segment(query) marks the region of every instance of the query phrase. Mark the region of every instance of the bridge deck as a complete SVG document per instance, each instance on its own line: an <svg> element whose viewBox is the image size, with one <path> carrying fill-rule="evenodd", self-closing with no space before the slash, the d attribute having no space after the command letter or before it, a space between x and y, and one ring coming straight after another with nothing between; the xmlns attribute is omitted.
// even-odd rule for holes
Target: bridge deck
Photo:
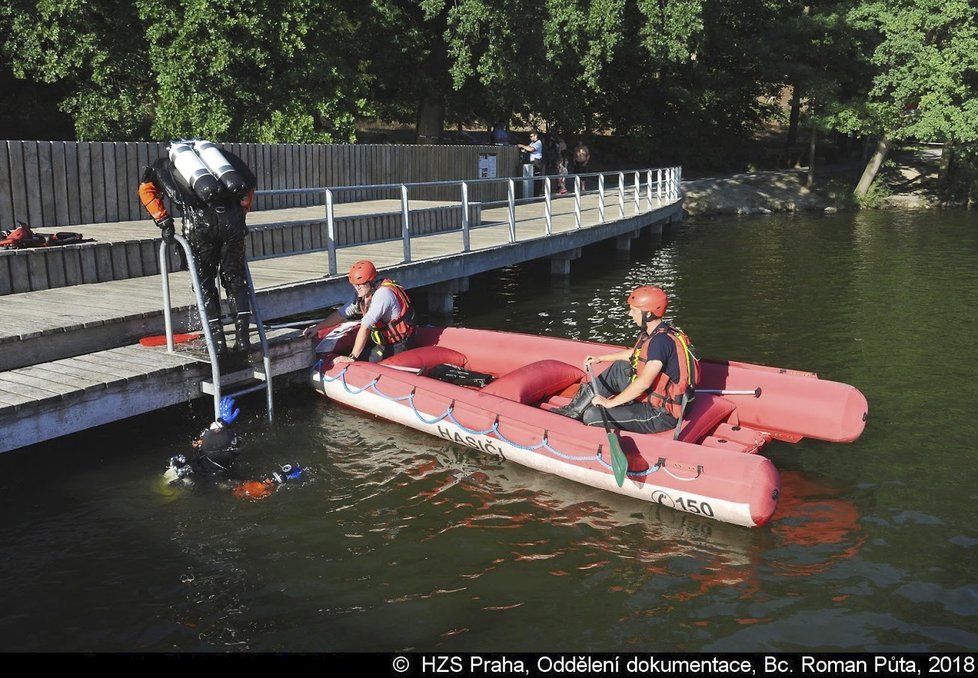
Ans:
<svg viewBox="0 0 978 678"><path fill-rule="evenodd" d="M0 453L201 396L200 381L210 376L209 362L198 354L139 346L138 338L163 333L162 278L157 274L0 295ZM345 272L356 259L368 258L412 291L450 283L474 274L541 257L566 256L581 247L608 238L629 237L648 226L680 218L682 200L643 202L638 211L633 203L625 203L625 217L621 219L616 193L607 198L607 223L599 223L596 193L582 195L582 228L577 228L573 196L553 200L552 235L547 235L543 202L517 205L516 242L511 243L507 208L481 208L481 223L470 231L470 251L463 253L461 229L411 237L411 262L405 261L403 241L399 239L351 245L337 249L337 269ZM327 253L321 250L252 261L250 267L264 322L300 313L307 313L346 301L350 292L344 274L328 275ZM271 350L274 376L302 371L314 361L312 342L295 331L275 332ZM76 227L86 236L109 242L159 243L158 232L149 220ZM194 299L187 272L170 273L171 303L176 332L197 325ZM249 215L250 227L322 219L322 208L285 208ZM337 206L338 210L363 215L401 209L396 200ZM412 201L412 210L431 206Z"/></svg>

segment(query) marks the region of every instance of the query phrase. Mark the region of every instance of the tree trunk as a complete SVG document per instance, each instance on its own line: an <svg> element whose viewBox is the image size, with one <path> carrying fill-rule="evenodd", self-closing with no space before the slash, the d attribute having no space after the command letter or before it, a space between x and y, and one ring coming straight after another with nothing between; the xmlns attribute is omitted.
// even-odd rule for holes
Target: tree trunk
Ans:
<svg viewBox="0 0 978 678"><path fill-rule="evenodd" d="M951 178L950 174L951 164L953 158L955 147L954 140L948 139L943 146L939 163L938 178L940 185L946 188L950 185Z"/></svg>
<svg viewBox="0 0 978 678"><path fill-rule="evenodd" d="M442 136L444 122L445 106L444 101L439 97L427 97L420 103L417 117L416 134L416 143L425 144L437 143Z"/></svg>
<svg viewBox="0 0 978 678"><path fill-rule="evenodd" d="M789 122L789 126L785 143L786 156L790 157L791 149L797 139L798 126L800 114L800 99L797 87L792 85L792 94L790 103Z"/></svg>
<svg viewBox="0 0 978 678"><path fill-rule="evenodd" d="M892 142L887 133L883 132L880 137L874 152L869 159L861 177L853 193L855 196L862 197L866 195L887 156L891 146Z"/></svg>
<svg viewBox="0 0 978 678"><path fill-rule="evenodd" d="M814 106L811 111L812 117L809 146L809 157L806 184L807 188L811 189L814 181L814 173L815 155L817 131L817 127L815 123L814 112Z"/></svg>

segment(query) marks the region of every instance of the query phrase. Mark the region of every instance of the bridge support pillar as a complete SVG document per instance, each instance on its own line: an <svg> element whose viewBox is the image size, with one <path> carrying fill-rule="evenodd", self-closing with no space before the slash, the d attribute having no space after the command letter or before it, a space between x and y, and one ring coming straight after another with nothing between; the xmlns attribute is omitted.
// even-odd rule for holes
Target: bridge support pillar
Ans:
<svg viewBox="0 0 978 678"><path fill-rule="evenodd" d="M454 308L454 295L469 290L469 277L464 277L433 285L422 288L427 297L427 303L429 312L441 315L452 315Z"/></svg>
<svg viewBox="0 0 978 678"><path fill-rule="evenodd" d="M617 237L615 240L616 251L620 253L630 253L632 240L638 236L634 233L629 235Z"/></svg>
<svg viewBox="0 0 978 678"><path fill-rule="evenodd" d="M550 256L551 276L565 277L570 275L570 267L571 261L578 259L581 255L581 249L577 248L573 250Z"/></svg>

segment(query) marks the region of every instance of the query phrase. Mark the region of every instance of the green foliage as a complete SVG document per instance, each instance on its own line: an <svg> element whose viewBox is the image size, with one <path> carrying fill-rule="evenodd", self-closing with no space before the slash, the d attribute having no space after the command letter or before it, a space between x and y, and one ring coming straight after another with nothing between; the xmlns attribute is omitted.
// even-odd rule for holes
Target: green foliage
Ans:
<svg viewBox="0 0 978 678"><path fill-rule="evenodd" d="M950 165L950 170L945 189L946 197L953 201L963 201L978 202L978 142L972 143L955 145Z"/></svg>
<svg viewBox="0 0 978 678"><path fill-rule="evenodd" d="M885 206L886 199L892 195L892 191L884 181L878 180L872 183L869 189L864 195L852 194L852 198L857 207L861 209L878 209Z"/></svg>
<svg viewBox="0 0 978 678"><path fill-rule="evenodd" d="M788 0L441 0L372 0L355 4L336 0L41 0L9 0L0 10L2 82L44 84L73 122L78 139L205 136L224 141L303 142L354 142L357 119L482 121L487 127L498 120L553 129L569 137L612 131L631 160L640 163L678 162L691 167L738 169L747 162L746 146L766 122L779 115L778 100L786 86L802 97L818 128L901 139L951 140L964 144L978 141L978 7L973 0L823 0L809 4Z"/></svg>
<svg viewBox="0 0 978 678"><path fill-rule="evenodd" d="M73 118L79 139L129 139L146 131L146 120L151 107L147 94L151 87L151 79L144 69L146 50L141 37L142 25L131 3L108 0L16 0L0 7L0 27L4 27L2 49L4 60L16 77L46 83L71 83L71 92L61 102L60 109Z"/></svg>
<svg viewBox="0 0 978 678"><path fill-rule="evenodd" d="M873 71L862 93L847 100L837 100L834 121L838 128L848 131L886 131L893 140L918 139L934 141L949 140L978 141L978 6L970 0L865 0L855 4L847 15L851 31L861 34Z"/></svg>
<svg viewBox="0 0 978 678"><path fill-rule="evenodd" d="M156 75L157 88L152 133L158 137L202 136L228 140L326 141L353 138L353 118L368 111L362 104L365 97L358 70L360 65L350 50L358 25L339 4L325 0L286 0L272 4L249 0L136 0L141 19L147 24L146 39L149 44L149 66Z"/></svg>

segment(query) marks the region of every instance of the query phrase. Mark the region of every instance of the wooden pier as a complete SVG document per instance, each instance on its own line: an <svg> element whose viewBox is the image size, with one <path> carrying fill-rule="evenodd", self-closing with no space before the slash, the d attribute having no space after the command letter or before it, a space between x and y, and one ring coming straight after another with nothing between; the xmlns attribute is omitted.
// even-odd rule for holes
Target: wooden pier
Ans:
<svg viewBox="0 0 978 678"><path fill-rule="evenodd" d="M211 375L207 355L182 345L174 352L139 345L140 337L164 334L158 231L148 220L72 226L93 242L60 247L0 252L0 452L8 451L203 396L200 383ZM451 201L412 201L406 227L398 201L369 200L337 205L334 227L345 219L335 238L336 273L330 274L323 238L326 217L322 205L262 210L249 215L251 272L262 317L267 325L276 319L311 312L348 301L351 292L344 273L356 259L372 259L381 271L404 285L412 295L429 295L429 308L450 312L453 294L466 290L469 276L535 259L550 258L553 274L565 274L583 246L614 238L621 250L645 228L661 233L663 225L682 219L682 200L676 185L667 197L644 190L624 199L624 191L573 193L549 201L469 203L467 231L461 230L462 205ZM314 361L313 342L295 329L269 332L272 376L280 380L304 374ZM170 272L171 303L176 332L189 330L199 323L187 272ZM402 232L410 232L410 261L406 260Z"/></svg>

